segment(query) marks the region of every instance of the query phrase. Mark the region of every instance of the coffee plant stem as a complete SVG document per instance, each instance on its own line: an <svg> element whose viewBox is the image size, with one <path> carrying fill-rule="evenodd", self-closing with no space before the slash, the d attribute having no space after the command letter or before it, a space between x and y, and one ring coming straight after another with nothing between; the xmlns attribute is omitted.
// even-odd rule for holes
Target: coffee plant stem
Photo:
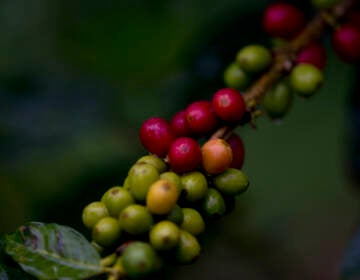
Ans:
<svg viewBox="0 0 360 280"><path fill-rule="evenodd" d="M343 0L328 11L321 11L310 21L302 32L288 43L281 47L273 49L273 62L268 71L263 74L259 79L255 81L243 95L247 105L247 109L251 112L254 112L256 107L261 101L267 91L281 78L290 72L295 65L295 61L298 53L311 42L320 38L329 24L328 18L331 18L336 21L344 16L355 4L356 0ZM211 138L222 138L226 139L236 127L234 124L230 126L224 126L215 131Z"/></svg>

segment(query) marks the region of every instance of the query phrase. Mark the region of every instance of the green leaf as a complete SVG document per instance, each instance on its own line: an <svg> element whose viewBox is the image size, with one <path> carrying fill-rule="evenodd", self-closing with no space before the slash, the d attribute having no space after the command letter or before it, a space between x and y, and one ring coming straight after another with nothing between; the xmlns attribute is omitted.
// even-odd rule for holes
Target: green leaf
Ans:
<svg viewBox="0 0 360 280"><path fill-rule="evenodd" d="M81 279L93 276L101 273L102 269L100 265L100 256L87 240L78 232L69 227L56 224L45 224L36 222L32 222L19 228L15 233L11 234L6 237L6 253L10 255L26 272L40 279Z"/></svg>

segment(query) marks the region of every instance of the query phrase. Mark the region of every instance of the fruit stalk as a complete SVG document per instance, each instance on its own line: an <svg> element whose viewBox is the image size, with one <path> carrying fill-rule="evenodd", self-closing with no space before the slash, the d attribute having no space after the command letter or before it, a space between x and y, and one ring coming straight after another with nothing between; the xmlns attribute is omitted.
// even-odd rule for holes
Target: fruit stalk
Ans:
<svg viewBox="0 0 360 280"><path fill-rule="evenodd" d="M328 11L321 11L310 21L301 33L282 47L273 50L274 55L273 62L269 70L262 75L258 80L253 83L243 96L246 102L247 108L249 111L253 111L263 98L266 92L285 74L290 72L295 65L295 61L298 53L307 45L321 36L329 22L327 19L330 17L336 21L344 16L355 4L356 0L343 0ZM226 139L237 126L224 126L215 131L211 138L222 138Z"/></svg>

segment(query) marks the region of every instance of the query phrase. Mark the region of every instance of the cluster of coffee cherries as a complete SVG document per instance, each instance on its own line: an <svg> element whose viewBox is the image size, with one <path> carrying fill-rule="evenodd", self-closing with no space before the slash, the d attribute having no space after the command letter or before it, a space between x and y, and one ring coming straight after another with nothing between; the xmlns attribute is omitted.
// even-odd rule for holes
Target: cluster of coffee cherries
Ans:
<svg viewBox="0 0 360 280"><path fill-rule="evenodd" d="M273 40L273 52L264 46L260 45L252 45L246 46L239 50L234 60L226 69L224 73L224 82L228 87L240 90L246 90L250 84L272 65L273 55L281 51L281 47L298 35L304 30L306 23L306 19L304 13L296 7L290 4L283 2L275 2L268 6L263 15L263 27L265 31ZM305 98L312 96L321 87L323 80L323 71L326 65L327 56L325 47L321 41L313 41L306 46L289 61L283 61L289 66L289 73L284 73L284 77L268 91L262 101L262 109L266 112L268 116L274 119L279 119L284 117L291 106L293 98L293 93ZM344 61L350 63L360 62L360 11L353 10L343 18L341 22L332 30L332 47L337 55ZM337 0L312 0L312 3L316 8L324 10L330 9L340 1Z"/></svg>
<svg viewBox="0 0 360 280"><path fill-rule="evenodd" d="M223 88L214 93L211 101L207 100L196 101L177 113L168 121L160 117L151 117L142 124L139 135L141 142L150 154L140 157L131 167L122 185L113 187L106 191L99 201L92 202L84 208L82 218L84 225L91 230L92 242L106 256L104 262L109 265L122 276L133 278L145 276L159 268L160 264L173 261L177 263L191 263L200 253L201 248L198 238L204 231L207 222L227 214L234 208L236 196L244 192L249 186L248 178L241 170L244 160L244 147L242 139L233 131L226 139L216 137L214 132L224 126L236 126L245 122L248 114L242 94L236 90L229 88Z"/></svg>

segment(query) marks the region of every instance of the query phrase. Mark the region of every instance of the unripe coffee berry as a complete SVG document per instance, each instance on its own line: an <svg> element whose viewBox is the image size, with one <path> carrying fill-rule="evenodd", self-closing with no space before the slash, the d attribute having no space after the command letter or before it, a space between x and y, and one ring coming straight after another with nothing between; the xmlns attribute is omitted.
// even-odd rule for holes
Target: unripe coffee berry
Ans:
<svg viewBox="0 0 360 280"><path fill-rule="evenodd" d="M193 235L188 232L184 230L180 230L180 234L179 243L177 247L176 248L176 260L180 263L186 264L190 263L196 259L199 256L201 248L199 243L197 239Z"/></svg>
<svg viewBox="0 0 360 280"><path fill-rule="evenodd" d="M300 64L295 66L292 70L290 74L290 84L291 86L297 94L303 97L308 97L314 94L321 86L323 82L323 75L321 71L313 65L309 64Z"/></svg>
<svg viewBox="0 0 360 280"><path fill-rule="evenodd" d="M143 234L149 231L153 223L153 219L150 213L147 208L141 205L134 204L127 207L120 213L119 220L121 226L123 230L130 234L137 235Z"/></svg>
<svg viewBox="0 0 360 280"><path fill-rule="evenodd" d="M281 2L277 2L272 4L268 6L264 13L263 20L263 25L264 29L270 36L288 39L293 37L302 30L305 24L305 19L303 13L299 9L294 6L290 4Z"/></svg>
<svg viewBox="0 0 360 280"><path fill-rule="evenodd" d="M225 69L224 74L224 82L227 87L233 88L238 90L242 90L246 88L249 84L250 82L250 78L248 74L241 68L239 64L234 62L235 63L232 63Z"/></svg>
<svg viewBox="0 0 360 280"><path fill-rule="evenodd" d="M186 200L190 202L194 202L199 200L203 198L206 194L208 187L207 179L206 178L201 172L195 171L194 172L190 172L185 174L181 176L180 181L181 179L181 185L182 191Z"/></svg>
<svg viewBox="0 0 360 280"><path fill-rule="evenodd" d="M266 94L263 100L262 106L270 118L276 119L284 117L288 111L291 105L292 101L292 93L290 87L284 82L279 82L270 89Z"/></svg>
<svg viewBox="0 0 360 280"><path fill-rule="evenodd" d="M229 145L230 145L232 152L233 158L230 167L238 169L241 169L243 165L245 157L245 149L244 144L241 138L235 133L234 133L226 140Z"/></svg>
<svg viewBox="0 0 360 280"><path fill-rule="evenodd" d="M119 187L114 187L105 192L104 194L101 199L101 200L106 206L108 210L110 215L117 218L122 210L128 206L134 203L134 200L132 196L129 191L123 188Z"/></svg>
<svg viewBox="0 0 360 280"><path fill-rule="evenodd" d="M160 173L161 173L165 172L167 168L166 164L163 159L159 158L158 156L152 155L146 155L144 156L143 156L139 159L138 159L136 163L147 163L154 166L158 171Z"/></svg>
<svg viewBox="0 0 360 280"><path fill-rule="evenodd" d="M212 102L212 106L217 116L223 120L229 122L239 122L245 114L246 109L246 105L243 97L240 92L234 89L230 88L224 88L219 90L213 95Z"/></svg>
<svg viewBox="0 0 360 280"><path fill-rule="evenodd" d="M146 200L146 205L148 209L151 213L161 215L169 213L175 206L179 195L178 188L176 185L169 181L160 179L152 184L149 189Z"/></svg>
<svg viewBox="0 0 360 280"><path fill-rule="evenodd" d="M203 159L202 164L205 171L209 174L213 175L221 173L228 168L232 162L233 157L231 148L229 144L225 140L216 138L217 139L211 139L206 142L202 147L202 157Z"/></svg>
<svg viewBox="0 0 360 280"><path fill-rule="evenodd" d="M82 219L83 223L87 228L92 229L97 222L101 219L105 217L109 216L109 212L105 204L105 203L97 201L98 202L93 202L87 205L83 210L82 215Z"/></svg>
<svg viewBox="0 0 360 280"><path fill-rule="evenodd" d="M170 122L170 125L173 132L177 137L185 136L189 136L191 133L190 129L187 122L186 117L185 110L184 110L177 112L173 117Z"/></svg>
<svg viewBox="0 0 360 280"><path fill-rule="evenodd" d="M207 217L218 217L223 215L226 211L226 205L225 201L223 197L219 191L213 188L209 188L203 202L203 209Z"/></svg>
<svg viewBox="0 0 360 280"><path fill-rule="evenodd" d="M192 208L183 208L183 214L184 216L183 221L181 225L181 229L185 230L195 236L200 234L201 233L205 230L205 223L202 217L198 211Z"/></svg>
<svg viewBox="0 0 360 280"><path fill-rule="evenodd" d="M240 170L232 168L228 169L222 173L216 176L213 181L216 188L221 192L228 195L237 195L243 192L248 188L249 182L247 176Z"/></svg>
<svg viewBox="0 0 360 280"><path fill-rule="evenodd" d="M322 70L325 68L326 64L327 57L326 55L326 51L322 44L319 43L314 41L304 48L302 49L298 55L296 62L297 64L304 63L311 64L317 67L318 69Z"/></svg>
<svg viewBox="0 0 360 280"><path fill-rule="evenodd" d="M247 72L252 73L256 73L260 72L264 70L270 65L272 60L272 56L269 50L263 46L259 45L248 45L243 48L238 52L236 56L236 60L243 69Z"/></svg>
<svg viewBox="0 0 360 280"><path fill-rule="evenodd" d="M154 225L149 234L149 239L152 246L157 250L168 250L175 247L178 244L180 235L180 230L178 226L172 222L168 221L160 221L160 222Z"/></svg>
<svg viewBox="0 0 360 280"><path fill-rule="evenodd" d="M142 144L149 152L154 154L160 157L165 157L168 151L169 147L174 140L174 136L172 132L169 124L163 119L159 117L152 117L145 121L142 125L140 131L140 140Z"/></svg>
<svg viewBox="0 0 360 280"><path fill-rule="evenodd" d="M337 55L344 61L350 63L357 63L360 59L360 29L355 26L356 25L350 24L344 24L337 28L334 32L332 38L332 45Z"/></svg>
<svg viewBox="0 0 360 280"><path fill-rule="evenodd" d="M202 159L201 149L198 143L194 139L187 137L181 137L174 141L170 147L168 155L169 163L173 171L178 173L182 173L189 172L195 170L200 166Z"/></svg>
<svg viewBox="0 0 360 280"><path fill-rule="evenodd" d="M217 117L212 107L211 102L205 100L201 101L197 101L190 104L186 109L185 113L187 122L191 132L197 135L205 135L215 129L218 123Z"/></svg>
<svg viewBox="0 0 360 280"><path fill-rule="evenodd" d="M96 223L93 229L92 233L92 237L94 241L98 244L102 246L108 246L113 245L115 241L119 239L121 231L120 224L119 226L118 220L112 217L104 217Z"/></svg>

